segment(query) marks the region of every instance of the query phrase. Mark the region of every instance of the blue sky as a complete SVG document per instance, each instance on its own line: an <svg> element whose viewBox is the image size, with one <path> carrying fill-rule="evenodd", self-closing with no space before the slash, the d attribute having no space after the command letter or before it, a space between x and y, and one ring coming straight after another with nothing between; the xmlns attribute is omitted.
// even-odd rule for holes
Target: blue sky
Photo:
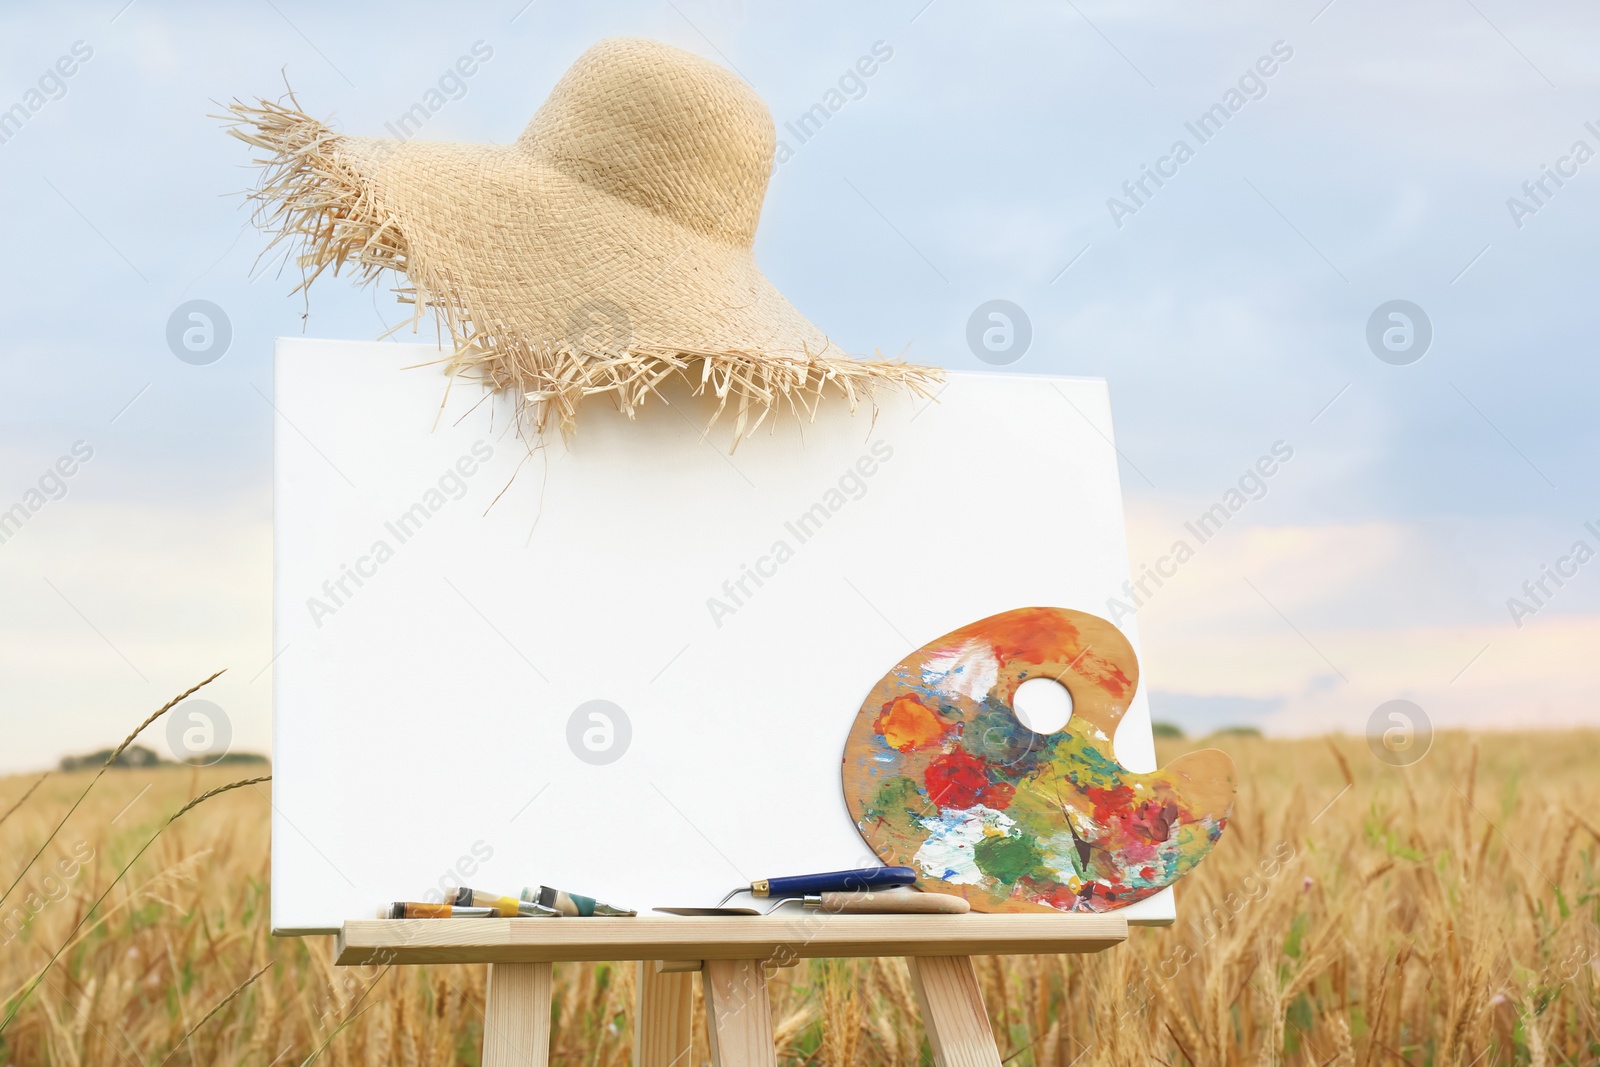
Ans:
<svg viewBox="0 0 1600 1067"><path fill-rule="evenodd" d="M965 344L966 319L981 302L1003 297L1026 310L1034 339L1014 370L1104 376L1111 382L1134 562L1152 562L1278 440L1295 458L1139 612L1155 714L1198 728L1244 720L1277 732L1359 731L1382 700L1415 699L1438 725L1533 726L1600 719L1590 649L1600 636L1600 562L1582 567L1518 628L1505 602L1581 538L1600 549L1596 454L1593 269L1600 161L1561 164L1579 140L1600 152L1596 10L1574 3L1337 0L1195 8L1175 3L897 3L781 5L718 0L588 4L324 5L278 0L221 5L119 1L0 14L0 108L44 100L0 145L0 195L5 201L0 408L0 510L13 505L81 440L94 454L0 551L1 771L49 765L63 752L109 744L166 696L222 665L232 671L214 690L241 747L267 747L270 672L270 350L278 334L372 339L403 316L388 294L325 278L304 302L270 262L237 194L252 181L247 148L221 134L217 101L280 93L286 76L305 108L349 132L380 134L481 41L493 54L419 132L426 140L512 141L569 63L599 37L653 36L735 68L767 100L782 133L876 45L893 53L824 127L775 171L756 247L763 269L805 313L853 352L880 350L960 369L983 366ZM207 367L180 362L165 344L167 317L191 298L221 305L234 331L228 355ZM1407 366L1380 362L1365 341L1369 315L1397 298L1420 305L1434 329L1426 355ZM1187 127L1274 54L1273 72L1203 145ZM1107 204L1183 139L1194 153L1130 215ZM1518 220L1508 206L1548 165L1570 173Z"/></svg>

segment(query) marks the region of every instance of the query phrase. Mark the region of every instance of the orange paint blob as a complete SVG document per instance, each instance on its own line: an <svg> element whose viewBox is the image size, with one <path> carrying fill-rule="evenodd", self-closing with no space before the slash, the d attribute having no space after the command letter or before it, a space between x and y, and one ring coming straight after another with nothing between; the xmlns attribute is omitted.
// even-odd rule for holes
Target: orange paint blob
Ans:
<svg viewBox="0 0 1600 1067"><path fill-rule="evenodd" d="M1049 609L1030 608L1011 611L1001 616L980 621L956 632L952 637L973 638L990 642L1001 667L1014 660L1037 664L1050 660L1070 662L1082 652L1080 637L1076 628Z"/></svg>
<svg viewBox="0 0 1600 1067"><path fill-rule="evenodd" d="M1132 688L1132 682L1117 665L1090 650L1084 650L1078 629L1060 618L1052 608L1018 609L995 618L983 620L955 632L951 637L964 640L977 639L990 643L1002 668L1012 660L1039 665L1051 661L1072 664L1072 669L1115 698L1120 698Z"/></svg>
<svg viewBox="0 0 1600 1067"><path fill-rule="evenodd" d="M898 697L883 707L874 723L874 731L882 735L886 743L902 752L909 752L939 740L946 731L946 724L913 693Z"/></svg>

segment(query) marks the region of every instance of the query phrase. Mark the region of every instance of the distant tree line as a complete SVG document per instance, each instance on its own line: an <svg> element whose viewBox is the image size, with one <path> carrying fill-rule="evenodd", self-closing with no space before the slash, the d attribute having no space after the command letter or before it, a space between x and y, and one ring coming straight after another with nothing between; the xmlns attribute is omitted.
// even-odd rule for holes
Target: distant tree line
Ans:
<svg viewBox="0 0 1600 1067"><path fill-rule="evenodd" d="M1239 725L1235 726L1225 726L1211 731L1204 736L1217 737L1263 737L1262 731L1256 726ZM1185 731L1177 724L1164 721L1157 721L1152 724L1153 735L1157 738L1182 739L1186 737Z"/></svg>
<svg viewBox="0 0 1600 1067"><path fill-rule="evenodd" d="M199 765L203 766L231 764L263 764L269 761L264 755L246 752L228 752L217 758L195 758L188 761L176 761L166 760L147 747L135 744L127 747L110 765L115 768L139 769L166 766L174 767ZM59 769L64 772L99 768L105 764L114 750L109 747L83 755L63 757L59 762Z"/></svg>

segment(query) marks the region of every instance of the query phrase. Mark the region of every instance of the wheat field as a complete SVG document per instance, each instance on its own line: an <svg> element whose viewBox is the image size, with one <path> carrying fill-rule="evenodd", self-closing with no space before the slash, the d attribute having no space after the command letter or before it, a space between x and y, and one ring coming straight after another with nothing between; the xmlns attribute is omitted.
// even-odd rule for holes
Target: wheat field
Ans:
<svg viewBox="0 0 1600 1067"><path fill-rule="evenodd" d="M977 968L1004 1062L1022 1067L1165 1065L1592 1065L1600 1061L1599 732L1440 735L1424 760L1401 770L1374 760L1363 739L1216 739L1238 762L1242 792L1221 845L1179 889L1176 927L1135 930L1128 944L1100 955L980 958ZM332 967L329 939L274 939L267 933L269 784L257 783L212 796L165 826L184 804L241 776L239 768L109 770L58 832L57 824L94 775L90 772L0 779L0 889L44 843L49 844L0 909L0 1065L477 1064L486 968L457 966L345 969ZM825 1066L932 1062L902 960L815 961L777 972L771 990L781 1063ZM552 1063L606 1067L629 1063L634 965L557 965ZM1163 739L1163 760L1197 744ZM709 1061L701 1021L694 1062Z"/></svg>

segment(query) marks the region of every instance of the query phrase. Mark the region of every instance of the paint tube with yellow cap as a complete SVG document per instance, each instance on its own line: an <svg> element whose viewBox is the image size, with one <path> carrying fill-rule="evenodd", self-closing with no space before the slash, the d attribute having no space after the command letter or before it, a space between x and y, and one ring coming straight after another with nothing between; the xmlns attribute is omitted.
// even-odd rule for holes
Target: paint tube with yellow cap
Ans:
<svg viewBox="0 0 1600 1067"><path fill-rule="evenodd" d="M495 914L506 917L632 917L636 912L613 907L596 901L592 898L544 886L524 889L520 898L504 896L464 887L449 890L446 895L447 902L460 906L484 907L493 909Z"/></svg>
<svg viewBox="0 0 1600 1067"><path fill-rule="evenodd" d="M557 917L558 913L534 903L520 900L516 897L502 896L465 887L448 890L445 899L453 905L487 908L492 909L494 914L501 917Z"/></svg>

